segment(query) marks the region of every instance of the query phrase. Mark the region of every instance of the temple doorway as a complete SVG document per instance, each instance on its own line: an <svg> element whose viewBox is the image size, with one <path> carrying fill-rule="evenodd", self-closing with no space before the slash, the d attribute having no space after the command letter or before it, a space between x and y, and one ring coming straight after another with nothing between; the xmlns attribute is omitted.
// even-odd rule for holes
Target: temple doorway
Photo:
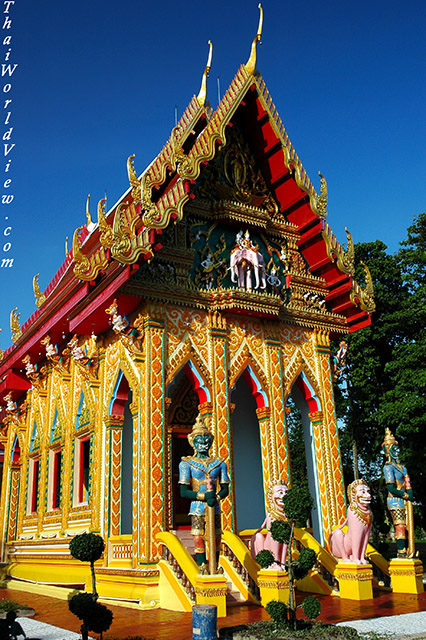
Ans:
<svg viewBox="0 0 426 640"><path fill-rule="evenodd" d="M122 458L121 481L121 497L120 528L121 534L131 534L133 525L132 516L133 492L133 419L130 410L130 405L132 401L132 394L129 390L127 400L124 406L124 418L122 434Z"/></svg>
<svg viewBox="0 0 426 640"><path fill-rule="evenodd" d="M193 383L187 373L187 367L184 367L176 376L173 382L167 389L168 405L168 415L167 419L169 446L169 500L170 508L168 509L169 517L168 528L175 530L189 530L191 522L188 513L190 505L189 501L180 497L179 474L179 464L183 456L193 456L193 450L187 438L192 429L199 411L199 397L194 389Z"/></svg>
<svg viewBox="0 0 426 640"><path fill-rule="evenodd" d="M236 525L238 530L259 527L265 518L265 504L263 488L262 458L261 453L260 432L258 418L256 412L257 404L252 392L242 374L231 393L231 402L236 405L232 417L232 440L233 462L233 474L230 481L234 483L234 491L236 510Z"/></svg>
<svg viewBox="0 0 426 640"><path fill-rule="evenodd" d="M293 414L289 420L290 461L292 472L292 486L296 487L298 483L307 482L310 493L314 501L314 507L311 511L310 522L305 523L312 528L313 535L322 545L324 541L321 506L316 459L318 453L315 448L312 422L309 415L313 410L318 410L319 402L315 396L305 376L301 374L294 384L287 402L287 410Z"/></svg>

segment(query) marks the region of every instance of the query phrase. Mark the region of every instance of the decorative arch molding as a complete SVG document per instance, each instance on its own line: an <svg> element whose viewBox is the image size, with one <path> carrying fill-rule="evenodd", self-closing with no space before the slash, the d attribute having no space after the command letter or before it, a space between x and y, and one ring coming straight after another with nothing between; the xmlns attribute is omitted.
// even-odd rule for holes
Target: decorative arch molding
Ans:
<svg viewBox="0 0 426 640"><path fill-rule="evenodd" d="M285 396L288 397L294 384L302 372L303 372L312 387L314 391L314 395L318 398L322 397L316 378L309 364L304 357L300 348L298 348L295 352L291 361L285 372Z"/></svg>
<svg viewBox="0 0 426 640"><path fill-rule="evenodd" d="M122 370L120 369L117 376L113 391L108 403L108 415L111 415L123 417L125 405L128 399L130 388L127 378Z"/></svg>
<svg viewBox="0 0 426 640"><path fill-rule="evenodd" d="M21 460L21 454L24 449L24 437L22 433L18 430L12 429L10 436L10 444L11 442L10 451L10 465L16 465L20 464Z"/></svg>
<svg viewBox="0 0 426 640"><path fill-rule="evenodd" d="M115 370L110 379L108 379L104 397L104 406L106 408L105 415L123 415L124 405L127 400L129 389L133 394L133 403L135 403L139 397L140 377L140 373L135 371L134 365L126 350L121 343L116 343L112 348L112 353L107 353L107 357L105 361L105 370ZM111 409L118 400L117 408L121 406L120 396L124 392L124 388L127 383L127 396L121 409L121 413L115 414ZM123 384L122 388L120 391L120 384ZM116 393L119 392L118 398ZM125 381L123 383L123 375Z"/></svg>
<svg viewBox="0 0 426 640"><path fill-rule="evenodd" d="M269 396L266 391L268 387L267 378L246 345L245 345L238 356L234 361L231 371L230 386L233 389L241 375L248 385L252 395L256 401L257 409L262 409L270 406Z"/></svg>
<svg viewBox="0 0 426 640"><path fill-rule="evenodd" d="M193 347L191 342L187 341L178 352L173 355L168 365L166 373L166 394L168 397L170 388L179 372L183 370L185 374L191 382L198 397L200 404L207 402L211 402L211 394L212 384L211 377L205 365L197 352Z"/></svg>
<svg viewBox="0 0 426 640"><path fill-rule="evenodd" d="M286 400L291 391L292 388L295 383L308 404L310 414L311 413L321 412L322 410L318 385L309 368L302 365L305 364L301 358L300 365L296 371L291 381L291 382L286 383Z"/></svg>
<svg viewBox="0 0 426 640"><path fill-rule="evenodd" d="M62 402L58 401L59 393L55 400L53 407L53 418L50 426L49 437L49 443L57 442L62 440L65 436L66 432L66 413L63 406ZM35 420L37 420L37 412L35 415Z"/></svg>

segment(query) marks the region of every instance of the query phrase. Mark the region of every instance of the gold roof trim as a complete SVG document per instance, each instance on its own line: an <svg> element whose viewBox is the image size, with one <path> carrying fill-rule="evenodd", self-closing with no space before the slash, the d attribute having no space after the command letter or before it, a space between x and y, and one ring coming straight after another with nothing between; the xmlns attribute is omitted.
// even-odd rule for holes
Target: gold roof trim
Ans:
<svg viewBox="0 0 426 640"><path fill-rule="evenodd" d="M99 236L102 247L109 248L113 245L113 234L112 229L109 225L106 220L105 213L105 207L107 199L105 195L105 197L98 201L98 225L100 236Z"/></svg>
<svg viewBox="0 0 426 640"><path fill-rule="evenodd" d="M202 164L209 161L215 156L217 142L218 146L226 144L225 128L238 108L243 97L252 83L251 79L244 66L241 66L215 112L205 128L198 137L190 151L185 158L186 162L181 165L180 179L172 189L168 191L157 203L158 217L153 209L149 214L144 213L143 220L146 225L157 228L164 228L168 226L171 216L176 216L180 220L183 214L183 207L189 196L183 184L183 180L196 180L199 176Z"/></svg>
<svg viewBox="0 0 426 640"><path fill-rule="evenodd" d="M35 300L37 308L40 308L44 303L46 299L45 295L42 293L39 287L38 282L39 274L36 274L33 278L33 289L35 297Z"/></svg>
<svg viewBox="0 0 426 640"><path fill-rule="evenodd" d="M203 74L201 86L197 99L199 103L202 108L205 104L207 95L207 78L211 68L212 56L212 51L213 49L212 42L208 39L209 51L208 58L204 73Z"/></svg>
<svg viewBox="0 0 426 640"><path fill-rule="evenodd" d="M322 236L325 243L328 256L332 262L336 262L339 269L343 272L354 277L355 271L354 244L351 234L345 226L345 231L347 235L347 250L345 251L343 247L339 244L336 237L329 226L325 221Z"/></svg>
<svg viewBox="0 0 426 640"><path fill-rule="evenodd" d="M252 43L251 49L250 56L245 66L246 70L250 75L254 74L256 69L257 53L257 43L261 41L263 22L263 11L262 6L259 2L258 6L260 13L259 17L259 21L257 33Z"/></svg>
<svg viewBox="0 0 426 640"><path fill-rule="evenodd" d="M100 272L108 267L108 261L104 249L102 247L88 258L82 251L79 242L79 233L85 226L81 226L74 231L73 240L73 250L74 272L75 277L81 280L88 281L94 280Z"/></svg>
<svg viewBox="0 0 426 640"><path fill-rule="evenodd" d="M20 313L17 312L17 307L11 311L10 316L10 325L12 336L12 342L15 344L22 335L22 330L19 321Z"/></svg>
<svg viewBox="0 0 426 640"><path fill-rule="evenodd" d="M371 313L375 311L376 306L374 298L374 292L373 283L370 271L367 265L360 259L360 263L364 270L365 280L366 284L364 289L355 281L353 281L352 289L350 293L350 298L353 303L359 305L362 310Z"/></svg>
<svg viewBox="0 0 426 640"><path fill-rule="evenodd" d="M113 225L113 243L111 249L111 255L117 261L123 264L131 264L135 263L141 254L152 253L152 249L149 239L149 231L146 227L141 230L139 234L136 233L136 228L140 219L136 212L134 204L132 203L123 202L118 207L115 213Z"/></svg>
<svg viewBox="0 0 426 640"><path fill-rule="evenodd" d="M135 157L135 153L129 156L127 163L127 169L129 182L132 189L131 194L134 202L136 203L141 201L141 183L138 178L134 166L133 160Z"/></svg>
<svg viewBox="0 0 426 640"><path fill-rule="evenodd" d="M93 224L89 208L90 196L90 194L88 194L86 202L86 210L87 228L88 226Z"/></svg>
<svg viewBox="0 0 426 640"><path fill-rule="evenodd" d="M167 167L172 168L173 164L172 157L175 144L175 137L172 132L169 139L144 176L144 187L151 197L151 192L154 186L160 185L165 181L167 174ZM207 109L200 104L196 96L194 95L179 121L177 126L181 134L180 137L182 145L202 115L210 116L211 109Z"/></svg>

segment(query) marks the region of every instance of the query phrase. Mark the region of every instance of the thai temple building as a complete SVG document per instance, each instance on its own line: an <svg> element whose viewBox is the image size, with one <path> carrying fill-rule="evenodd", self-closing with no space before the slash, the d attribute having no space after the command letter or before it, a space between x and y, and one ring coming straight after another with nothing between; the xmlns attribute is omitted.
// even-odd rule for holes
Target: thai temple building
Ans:
<svg viewBox="0 0 426 640"><path fill-rule="evenodd" d="M314 501L310 528L302 542L323 550L322 562L332 574L333 558L326 559L328 534L346 519L346 504L334 403L330 342L369 325L374 305L371 278L365 265L365 284L354 281L354 250L349 231L347 249L342 248L327 223L327 184L321 175L317 193L292 145L255 61L259 30L247 63L240 67L215 111L205 99L210 56L198 95L193 97L159 155L141 175L136 171L137 157L130 155L127 164L130 187L108 212L102 199L97 206L97 222L92 220L88 201L86 223L76 229L71 250L43 293L34 277L35 311L21 327L16 308L11 315L13 341L0 360L0 445L2 464L0 515L1 559L13 584L42 589L84 589L89 582L88 567L69 556L69 539L83 532L98 532L105 540L105 553L96 566L99 595L106 600L187 611L193 603L225 598L230 585L246 601L258 602L257 570L244 541L264 520L268 489L277 479L292 485L292 465L286 422L289 397L301 411L309 485ZM179 496L178 467L181 457L192 452L187 438L199 413L214 433L213 454L227 461L231 489L222 506L224 576L201 576L177 534L188 529L188 502ZM311 580L323 594L332 590L319 571Z"/></svg>

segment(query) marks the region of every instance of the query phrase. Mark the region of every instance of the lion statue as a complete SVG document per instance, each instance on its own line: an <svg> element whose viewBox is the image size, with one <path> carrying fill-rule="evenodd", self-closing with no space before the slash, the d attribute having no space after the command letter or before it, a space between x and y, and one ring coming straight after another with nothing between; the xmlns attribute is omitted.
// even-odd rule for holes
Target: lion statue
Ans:
<svg viewBox="0 0 426 640"><path fill-rule="evenodd" d="M254 560L259 552L265 549L271 551L277 561L267 568L280 571L285 571L284 565L287 553L287 545L274 540L270 532L271 523L275 520L286 521L282 500L289 487L282 480L274 480L270 485L267 492L267 508L266 517L263 523L251 538L251 554ZM267 532L265 537L261 532L266 526Z"/></svg>
<svg viewBox="0 0 426 640"><path fill-rule="evenodd" d="M329 544L332 554L337 558L347 562L352 562L356 564L368 564L368 559L364 558L372 525L373 517L370 507L371 497L369 488L363 479L358 479L350 484L347 491L350 504L347 513L347 518L343 524L333 531L329 537ZM348 526L346 535L342 530L346 523Z"/></svg>

